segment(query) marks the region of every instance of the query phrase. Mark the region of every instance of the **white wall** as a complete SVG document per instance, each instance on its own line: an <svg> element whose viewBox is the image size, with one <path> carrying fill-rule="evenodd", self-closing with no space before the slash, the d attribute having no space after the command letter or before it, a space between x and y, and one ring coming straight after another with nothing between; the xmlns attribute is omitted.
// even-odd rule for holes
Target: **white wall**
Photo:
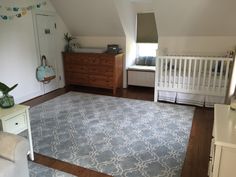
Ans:
<svg viewBox="0 0 236 177"><path fill-rule="evenodd" d="M127 75L126 70L129 66L133 64L136 56L136 14L131 3L129 1L125 0L121 0L117 1L118 0L113 0L120 18L122 26L124 30L126 38L126 51L125 53L126 57L125 66L124 64L123 85L125 87L127 87Z"/></svg>
<svg viewBox="0 0 236 177"><path fill-rule="evenodd" d="M30 12L25 16L9 21L4 21L0 20L0 82L3 82L10 86L14 85L15 83L19 84L17 88L10 93L14 96L17 103L22 102L42 94L41 85L36 79L35 74L37 66L38 68L39 60L37 56L37 52L34 33L32 13ZM61 51L64 45L63 33L67 31L65 26L59 16L57 16L57 24L58 28L57 33L57 51L59 74L63 76L62 64ZM20 7L28 6L33 1L23 0L19 1L15 0L4 0L0 2L0 5L5 6L12 6L16 5ZM47 7L41 10L55 11L51 5L49 1ZM64 87L64 80L62 80L59 85ZM6 12L2 10L0 14L6 14Z"/></svg>
<svg viewBox="0 0 236 177"><path fill-rule="evenodd" d="M236 45L236 36L167 36L159 36L159 54L164 54L166 53L170 55L172 54L175 55L199 55L218 56L222 56L226 55L226 52L230 50L234 50Z"/></svg>
<svg viewBox="0 0 236 177"><path fill-rule="evenodd" d="M61 77L61 80L59 80L59 87L62 88L65 86L64 70L63 63L62 51L64 51L65 45L66 43L64 39L64 34L70 31L68 29L64 22L58 14L56 12L56 22L57 26L56 33L56 56L57 64L58 76Z"/></svg>
<svg viewBox="0 0 236 177"><path fill-rule="evenodd" d="M122 49L122 51L125 51L126 47L125 41L125 37L109 36L78 36L77 38L76 36L76 40L80 45L82 47L93 47L106 48L108 44L118 44Z"/></svg>

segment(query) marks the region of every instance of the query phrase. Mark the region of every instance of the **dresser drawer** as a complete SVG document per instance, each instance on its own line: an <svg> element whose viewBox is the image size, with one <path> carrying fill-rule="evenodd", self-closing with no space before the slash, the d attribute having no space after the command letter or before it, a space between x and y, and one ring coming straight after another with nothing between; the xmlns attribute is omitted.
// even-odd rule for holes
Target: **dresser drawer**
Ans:
<svg viewBox="0 0 236 177"><path fill-rule="evenodd" d="M70 55L72 56L68 56L67 60L66 58L66 63L68 64L72 64L72 65L76 64L80 65L85 63L85 58L77 58L77 56L75 55Z"/></svg>
<svg viewBox="0 0 236 177"><path fill-rule="evenodd" d="M26 117L25 113L22 113L14 117L4 120L3 125L4 123L4 131L15 134L17 134L27 129L27 124Z"/></svg>
<svg viewBox="0 0 236 177"><path fill-rule="evenodd" d="M83 65L69 65L65 66L65 71L68 72L72 72L83 73L87 73L88 71L88 67Z"/></svg>
<svg viewBox="0 0 236 177"><path fill-rule="evenodd" d="M98 66L90 66L89 69L89 71L88 71L90 75L96 75L94 76L98 75L103 76L108 76L112 77L113 75L113 69L112 67Z"/></svg>
<svg viewBox="0 0 236 177"><path fill-rule="evenodd" d="M105 88L112 88L113 86L113 81L112 77L106 76L90 76L89 79L89 83L91 86Z"/></svg>
<svg viewBox="0 0 236 177"><path fill-rule="evenodd" d="M101 58L100 59L100 64L102 65L109 66L113 66L114 64L114 60L115 62L114 58L111 58L103 57Z"/></svg>
<svg viewBox="0 0 236 177"><path fill-rule="evenodd" d="M88 84L88 78L89 80L88 74L74 73L69 73L69 79L70 83L75 84L79 84L84 85Z"/></svg>
<svg viewBox="0 0 236 177"><path fill-rule="evenodd" d="M89 66L92 65L99 65L100 63L100 62L99 58L94 57L96 56L91 56L85 59L87 60L84 60L84 64Z"/></svg>

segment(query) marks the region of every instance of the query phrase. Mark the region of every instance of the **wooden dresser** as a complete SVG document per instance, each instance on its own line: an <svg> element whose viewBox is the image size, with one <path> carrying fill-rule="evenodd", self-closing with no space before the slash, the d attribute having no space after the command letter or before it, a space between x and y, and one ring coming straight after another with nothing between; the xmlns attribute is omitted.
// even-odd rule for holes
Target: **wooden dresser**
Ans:
<svg viewBox="0 0 236 177"><path fill-rule="evenodd" d="M66 85L77 85L102 88L108 89L112 89L114 96L118 87L122 87L123 79L123 58L124 54L116 54L96 53L63 53L64 69Z"/></svg>
<svg viewBox="0 0 236 177"><path fill-rule="evenodd" d="M236 175L236 111L231 110L229 105L225 105L215 104L214 109L214 124L212 136L211 150L210 157L209 165L208 174L209 177L235 177Z"/></svg>

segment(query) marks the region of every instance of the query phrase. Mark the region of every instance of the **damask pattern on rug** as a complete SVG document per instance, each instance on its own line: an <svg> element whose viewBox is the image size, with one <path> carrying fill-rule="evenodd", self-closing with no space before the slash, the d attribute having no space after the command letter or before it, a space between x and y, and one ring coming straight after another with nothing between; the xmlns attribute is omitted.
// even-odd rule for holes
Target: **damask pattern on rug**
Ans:
<svg viewBox="0 0 236 177"><path fill-rule="evenodd" d="M175 177L180 176L182 166L184 160L190 132L194 110L194 107L172 104L160 103L98 95L74 92L70 92L30 109L31 122L34 150L39 153L45 155L91 169L118 177Z"/></svg>

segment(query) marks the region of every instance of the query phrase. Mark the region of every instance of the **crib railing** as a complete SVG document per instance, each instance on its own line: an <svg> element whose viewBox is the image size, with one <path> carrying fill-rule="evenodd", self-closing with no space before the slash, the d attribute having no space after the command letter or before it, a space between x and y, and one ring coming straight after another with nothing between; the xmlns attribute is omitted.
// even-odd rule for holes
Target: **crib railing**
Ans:
<svg viewBox="0 0 236 177"><path fill-rule="evenodd" d="M199 94L219 96L225 96L229 77L230 64L233 60L232 58L218 57L200 57L178 56L158 56L156 62L155 90L155 99L157 99L157 90L171 91L187 93Z"/></svg>

